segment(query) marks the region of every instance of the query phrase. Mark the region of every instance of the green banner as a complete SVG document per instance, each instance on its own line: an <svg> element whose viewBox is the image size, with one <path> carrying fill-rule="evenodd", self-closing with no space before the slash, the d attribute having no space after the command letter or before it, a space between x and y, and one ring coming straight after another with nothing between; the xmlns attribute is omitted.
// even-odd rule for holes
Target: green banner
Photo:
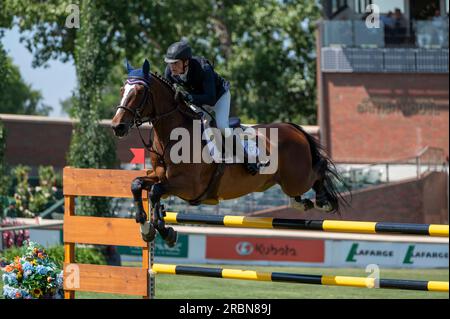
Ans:
<svg viewBox="0 0 450 319"><path fill-rule="evenodd" d="M142 256L142 249L138 247L121 246L117 246L117 250L120 255L127 255L138 256Z"/></svg>
<svg viewBox="0 0 450 319"><path fill-rule="evenodd" d="M158 235L155 242L155 257L166 257L187 258L188 255L189 236L184 234L178 234L177 242L175 246L171 248L167 246L164 240Z"/></svg>
<svg viewBox="0 0 450 319"><path fill-rule="evenodd" d="M155 241L155 257L165 257L184 258L188 258L189 242L189 236L184 234L178 234L177 242L175 246L171 248L167 246L164 240L158 234ZM142 256L142 249L138 247L117 246L119 254L124 255Z"/></svg>

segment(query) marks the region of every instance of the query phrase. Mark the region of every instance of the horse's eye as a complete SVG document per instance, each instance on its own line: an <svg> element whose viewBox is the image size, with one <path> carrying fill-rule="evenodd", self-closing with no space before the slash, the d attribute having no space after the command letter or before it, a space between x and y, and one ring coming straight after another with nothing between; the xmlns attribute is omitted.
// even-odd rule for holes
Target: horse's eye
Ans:
<svg viewBox="0 0 450 319"><path fill-rule="evenodd" d="M124 87L121 87L120 90L120 94L123 95L124 91Z"/></svg>

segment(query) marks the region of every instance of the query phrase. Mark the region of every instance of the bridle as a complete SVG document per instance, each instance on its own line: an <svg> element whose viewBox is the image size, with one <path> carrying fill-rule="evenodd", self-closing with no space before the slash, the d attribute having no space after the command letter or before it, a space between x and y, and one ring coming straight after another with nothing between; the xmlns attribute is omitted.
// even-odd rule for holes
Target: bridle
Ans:
<svg viewBox="0 0 450 319"><path fill-rule="evenodd" d="M153 96L149 89L149 83L143 79L137 78L127 78L126 84L134 85L135 84L139 84L143 85L144 89L144 96L139 105L134 109L129 107L125 105L121 105L121 104L116 107L116 110L120 109L124 109L125 111L130 112L133 116L133 121L131 127L134 125L137 127L141 126L144 123L149 121L149 119L142 119L142 112L150 94L153 102Z"/></svg>
<svg viewBox="0 0 450 319"><path fill-rule="evenodd" d="M161 155L153 146L152 132L150 133L149 142L147 143L145 142L140 130L140 126L147 122L151 124L151 131L157 122L164 118L169 116L178 111L191 117L193 116L179 108L179 103L175 103L175 106L170 110L164 113L160 114L155 114L155 116L143 118L142 115L144 108L148 101L150 96L153 106L154 104L154 98L149 86L150 85L149 81L140 77L128 77L126 83L131 85L138 84L143 85L144 89L144 96L138 106L134 109L127 106L119 104L116 108L116 110L121 109L131 113L133 116L133 120L130 127L131 128L135 125L137 129L142 142L148 151L157 155L159 163L165 166L164 157L167 147L167 145L164 145Z"/></svg>

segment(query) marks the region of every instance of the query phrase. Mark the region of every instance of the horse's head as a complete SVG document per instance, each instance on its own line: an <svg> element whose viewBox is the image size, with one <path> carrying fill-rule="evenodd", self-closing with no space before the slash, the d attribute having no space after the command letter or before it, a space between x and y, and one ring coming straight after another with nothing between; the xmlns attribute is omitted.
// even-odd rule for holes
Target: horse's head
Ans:
<svg viewBox="0 0 450 319"><path fill-rule="evenodd" d="M121 100L115 115L112 120L112 127L116 136L121 137L125 136L134 124L140 125L144 120L150 118L150 110L146 106L151 93L150 88L151 77L150 72L150 64L146 59L141 69L133 69L131 65L126 61L128 77L124 85L121 89Z"/></svg>

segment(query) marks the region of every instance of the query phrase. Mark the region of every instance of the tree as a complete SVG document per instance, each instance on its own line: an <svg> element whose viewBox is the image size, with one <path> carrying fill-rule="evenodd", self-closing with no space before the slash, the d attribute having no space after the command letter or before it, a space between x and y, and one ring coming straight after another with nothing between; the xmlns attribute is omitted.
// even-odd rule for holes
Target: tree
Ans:
<svg viewBox="0 0 450 319"><path fill-rule="evenodd" d="M311 124L316 122L315 91L315 52L314 23L319 16L320 11L313 1L306 0L288 1L266 0L259 0L241 5L235 5L224 9L225 24L232 26L231 32L233 41L231 57L228 62L224 71L228 73L231 78L236 97L235 104L239 113L244 114L260 122L279 121L293 121L304 124Z"/></svg>
<svg viewBox="0 0 450 319"><path fill-rule="evenodd" d="M184 1L171 0L159 1L115 1L97 0L96 5L103 10L97 13L106 26L102 41L102 51L110 72L125 72L118 69L126 56L139 65L145 56L150 60L153 71L163 72L163 56L166 49L171 43L183 37L188 39L197 55L203 55L213 61L217 70L231 81L233 103L236 113L261 122L284 120L313 124L316 120L315 93L315 57L314 22L319 16L319 9L314 0L266 0L246 1L242 0ZM23 39L34 53L34 64L42 65L51 58L70 59L74 54L76 47L76 30L63 27L68 14L65 10L67 2L55 0L43 2L23 3L12 0L4 0L4 5L17 19L21 30L35 30L33 36ZM117 101L118 87L114 90L115 86L120 84L114 78L108 77L102 96L111 101ZM98 111L106 115L104 109L112 107L106 104Z"/></svg>
<svg viewBox="0 0 450 319"><path fill-rule="evenodd" d="M64 61L72 57L75 61L78 84L75 99L73 116L79 120L72 135L70 150L68 154L68 163L73 166L83 168L115 168L117 164L115 145L111 135L100 127L98 114L101 92L108 69L111 65L113 49L109 50L110 46L109 27L106 22L104 9L108 7L109 3L105 1L100 1L84 0L80 2L82 27L78 29L70 29L65 27L66 11L67 5L66 1L52 0L53 1L40 2L4 1L3 5L7 12L16 17L17 23L21 31L29 30L33 31L32 36L24 39L30 51L34 53L34 66L43 65L51 58L60 58ZM102 214L109 211L109 200L101 198L82 200L79 206L83 213ZM0 16L0 25L12 21Z"/></svg>
<svg viewBox="0 0 450 319"><path fill-rule="evenodd" d="M7 198L11 180L7 172L7 167L5 158L6 144L6 131L3 124L0 119L0 219L3 215L3 211L7 206L8 202Z"/></svg>
<svg viewBox="0 0 450 319"><path fill-rule="evenodd" d="M41 115L48 115L52 108L42 103L42 97L41 92L31 88L31 86L24 81L17 66L13 65L10 57L8 57L0 41L0 74L2 74L2 79L0 85L0 113L20 114Z"/></svg>
<svg viewBox="0 0 450 319"><path fill-rule="evenodd" d="M120 88L123 84L123 80L124 68L122 64L118 64L110 68L107 73L104 83L100 93L101 98L98 102L97 110L99 119L111 119L114 115L116 111L115 106L118 105L120 97ZM68 114L72 117L75 117L76 110L74 106L77 99L77 95L74 95L60 102L63 111Z"/></svg>
<svg viewBox="0 0 450 319"><path fill-rule="evenodd" d="M101 97L101 91L107 72L109 63L102 50L104 36L107 32L107 26L101 19L101 8L91 0L83 0L81 8L83 12L81 19L81 27L77 34L75 55L78 89L75 101L75 117L80 120L73 133L68 158L70 165L82 168L114 168L117 164L114 139L99 126L99 104ZM97 215L103 215L109 211L109 199L101 198L89 198L81 201L79 207L82 213L89 213Z"/></svg>
<svg viewBox="0 0 450 319"><path fill-rule="evenodd" d="M6 53L3 49L3 47L1 41L0 42L0 74L8 74L9 70L8 69L8 61ZM0 81L0 97L3 96L4 93L6 89L6 82L4 81ZM0 41L1 39L1 34L0 36Z"/></svg>

